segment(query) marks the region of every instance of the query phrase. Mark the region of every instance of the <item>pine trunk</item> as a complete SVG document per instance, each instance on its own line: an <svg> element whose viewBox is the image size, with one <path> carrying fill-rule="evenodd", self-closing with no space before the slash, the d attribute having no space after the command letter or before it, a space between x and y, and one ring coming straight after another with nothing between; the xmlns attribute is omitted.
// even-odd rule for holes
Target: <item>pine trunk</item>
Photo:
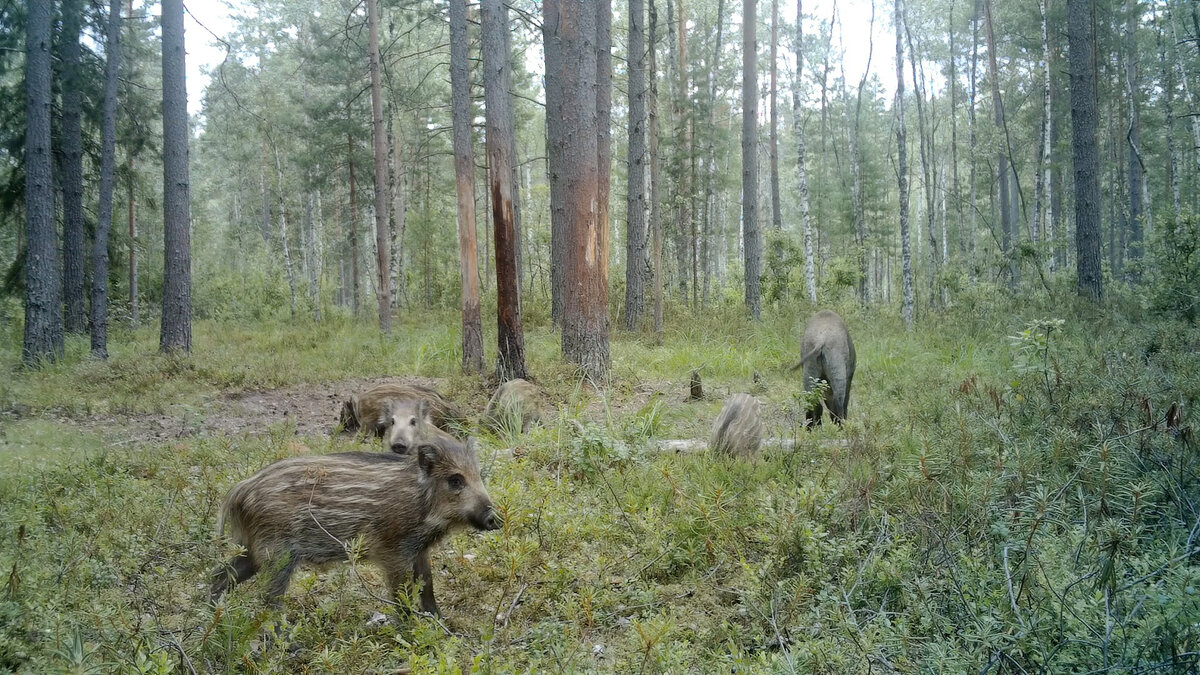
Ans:
<svg viewBox="0 0 1200 675"><path fill-rule="evenodd" d="M481 314L477 263L474 182L474 162L471 127L470 87L466 0L450 0L450 17L452 106L457 205L457 214L461 296L463 371L467 373L482 373L484 368Z"/></svg>
<svg viewBox="0 0 1200 675"><path fill-rule="evenodd" d="M510 99L509 26L506 6L499 0L484 0L481 4L482 43L486 122L486 137L496 264L498 327L498 353L497 370L500 381L527 377L526 371L516 250L518 245L513 206L513 119Z"/></svg>
<svg viewBox="0 0 1200 675"><path fill-rule="evenodd" d="M899 212L903 273L903 299L902 314L907 329L911 331L913 326L914 295L913 286L913 270L909 231L909 191L906 149L906 129L904 113L904 85L903 68L904 58L902 32L902 0L894 0L894 23L896 34L896 92L894 106L896 113L897 165L899 201Z"/></svg>
<svg viewBox="0 0 1200 675"><path fill-rule="evenodd" d="M191 351L191 291L190 216L188 149L189 137L187 107L183 5L181 0L163 0L162 5L164 218L164 273L160 349L165 352Z"/></svg>
<svg viewBox="0 0 1200 675"><path fill-rule="evenodd" d="M782 230L782 223L778 163L778 112L777 97L778 83L777 52L779 16L778 11L778 0L772 0L772 14L770 56L770 92L769 96L770 116L770 149L769 153L772 215L772 227L778 231ZM800 88L799 82L802 72L802 16L800 12L802 0L798 0L797 40L798 69L794 85L795 91ZM806 195L801 195L803 211L808 209ZM803 176L803 151L799 149L801 162L799 171ZM802 178L801 190L806 192L807 187ZM794 106L798 114L798 106ZM797 143L802 145L802 140Z"/></svg>
<svg viewBox="0 0 1200 675"><path fill-rule="evenodd" d="M649 90L650 94L647 131L650 160L650 227L652 234L652 256L654 304L653 313L654 332L661 338L663 332L664 300L663 240L660 203L661 173L659 154L659 141L657 67L657 13L655 0L648 0L648 26L650 38L650 45L648 50Z"/></svg>
<svg viewBox="0 0 1200 675"><path fill-rule="evenodd" d="M1126 140L1128 144L1128 178L1129 206L1127 251L1128 259L1135 262L1141 260L1144 218L1144 168L1140 148L1140 114L1138 101L1139 89L1139 65L1136 38L1140 15L1139 5L1136 0L1125 0L1126 22L1125 89L1128 112L1128 125L1126 131ZM1136 264L1131 271L1136 280L1137 276Z"/></svg>
<svg viewBox="0 0 1200 675"><path fill-rule="evenodd" d="M60 53L62 85L62 115L61 120L62 148L63 237L63 297L65 306L64 329L67 334L80 334L86 331L84 254L85 242L82 199L83 194L82 103L82 88L80 80L80 37L83 7L82 0L64 0L61 9L62 15Z"/></svg>
<svg viewBox="0 0 1200 675"><path fill-rule="evenodd" d="M991 83L994 121L997 131L997 178L999 190L1002 253L1008 261L1008 280L1010 289L1015 290L1018 281L1017 260L1013 247L1015 243L1016 218L1012 208L1012 200L1010 196L1011 178L1006 142L1006 133L1003 102L1001 97L997 61L997 48L994 32L991 7L992 0L984 0L983 4L988 46L989 70L989 79Z"/></svg>
<svg viewBox="0 0 1200 675"><path fill-rule="evenodd" d="M273 148L277 174L277 194L280 230L280 239L285 268L285 275L288 283L290 295L290 313L291 319L294 323L296 316L296 284L292 259L290 252L289 231L285 198L284 175L278 147Z"/></svg>
<svg viewBox="0 0 1200 675"><path fill-rule="evenodd" d="M26 95L25 163L25 319L22 357L26 366L36 366L45 361L55 361L63 356L63 317L59 253L56 243L55 212L52 176L51 122L52 94L51 58L52 30L52 7L50 2L30 2L28 8L26 31L25 89Z"/></svg>
<svg viewBox="0 0 1200 675"><path fill-rule="evenodd" d="M135 175L134 157L130 153L128 160L127 192L128 222L128 253L129 259L128 282L131 324L135 327L140 323L140 312L138 282L138 261L136 247L137 237L136 214L136 196L134 191Z"/></svg>
<svg viewBox="0 0 1200 675"><path fill-rule="evenodd" d="M351 304L354 317L358 317L360 310L360 289L359 246L357 224L357 209L354 164L354 144L351 135L347 134L349 181L349 202L347 218L351 280Z"/></svg>
<svg viewBox="0 0 1200 675"><path fill-rule="evenodd" d="M802 119L801 101L803 66L803 15L802 0L797 0L796 46L797 62L797 70L793 85L793 132L796 137L798 192L800 214L804 240L805 258L805 277L808 299L812 304L817 304L817 291L815 269L812 223L809 208L809 189L806 168L806 149ZM774 105L774 81L775 73L774 54L776 37L773 28L772 45L772 134L775 135L774 124L776 112ZM773 175L772 180L774 217L779 218L778 176ZM777 0L773 0L773 21L778 21ZM777 169L773 166L771 171L775 174ZM782 226L777 222L777 228Z"/></svg>
<svg viewBox="0 0 1200 675"><path fill-rule="evenodd" d="M369 29L369 62L371 85L372 122L374 153L374 210L376 230L376 290L379 326L384 335L390 335L391 327L389 268L389 257L390 249L387 214L388 194L388 154L383 119L382 94L378 29L379 19L378 0L367 0Z"/></svg>
<svg viewBox="0 0 1200 675"><path fill-rule="evenodd" d="M1102 300L1103 292L1100 259L1100 244L1098 160L1096 132L1098 126L1096 106L1095 85L1096 70L1093 50L1095 45L1090 2L1086 0L1069 0L1067 5L1072 119L1072 142L1075 178L1075 208L1077 267L1077 289L1080 294L1094 301Z"/></svg>
<svg viewBox="0 0 1200 675"><path fill-rule="evenodd" d="M115 171L115 143L119 65L120 56L121 0L111 0L109 9L107 33L105 44L106 60L103 110L102 115L100 183L97 222L92 251L93 269L91 295L91 353L94 358L107 359L108 295L109 287L109 238L112 224Z"/></svg>
<svg viewBox="0 0 1200 675"><path fill-rule="evenodd" d="M645 302L646 256L646 224L645 220L647 200L646 189L646 105L644 21L642 0L629 0L628 83L629 126L627 160L626 257L626 288L624 314L624 326L626 330L635 330L642 315Z"/></svg>
<svg viewBox="0 0 1200 675"><path fill-rule="evenodd" d="M742 158L742 208L744 248L745 288L745 303L753 319L758 320L761 315L761 269L762 249L758 218L757 118L758 112L756 33L756 0L745 0L743 12L743 39L742 136L741 140Z"/></svg>

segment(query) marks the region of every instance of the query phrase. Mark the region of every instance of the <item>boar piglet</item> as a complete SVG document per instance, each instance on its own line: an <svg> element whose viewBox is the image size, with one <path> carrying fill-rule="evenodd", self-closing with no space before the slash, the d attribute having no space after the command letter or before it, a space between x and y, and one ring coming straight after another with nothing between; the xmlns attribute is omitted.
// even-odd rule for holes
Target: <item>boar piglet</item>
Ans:
<svg viewBox="0 0 1200 675"><path fill-rule="evenodd" d="M503 526L483 483L474 448L445 434L419 434L412 452L406 455L361 452L293 457L276 462L235 486L225 499L218 522L219 532L227 526L231 539L246 550L213 572L211 598L214 602L228 589L263 569L272 575L266 592L273 602L278 602L298 565L320 565L347 560L347 549L361 536L365 558L383 569L391 595L412 576L421 581L420 609L439 615L434 598L429 550L453 530L466 527L491 531Z"/></svg>
<svg viewBox="0 0 1200 675"><path fill-rule="evenodd" d="M745 457L755 455L760 447L763 428L759 410L760 405L757 399L747 394L739 393L729 397L714 423L710 441L710 449L715 452L728 455Z"/></svg>
<svg viewBox="0 0 1200 675"><path fill-rule="evenodd" d="M428 407L428 416L433 425L446 431L453 432L455 426L466 422L466 416L451 402L435 390L419 385L384 383L373 387L360 394L354 395L344 402L340 414L340 423L345 431L358 431L386 439L390 436L389 429L394 428L394 424L410 420L415 406L424 402ZM409 419L402 419L407 415Z"/></svg>
<svg viewBox="0 0 1200 675"><path fill-rule="evenodd" d="M538 388L527 380L518 378L503 383L496 391L487 405L484 416L484 425L498 431L516 431L516 429L507 429L510 425L514 426L519 423L521 433L525 433L533 423L540 422L541 418L538 402L539 395Z"/></svg>

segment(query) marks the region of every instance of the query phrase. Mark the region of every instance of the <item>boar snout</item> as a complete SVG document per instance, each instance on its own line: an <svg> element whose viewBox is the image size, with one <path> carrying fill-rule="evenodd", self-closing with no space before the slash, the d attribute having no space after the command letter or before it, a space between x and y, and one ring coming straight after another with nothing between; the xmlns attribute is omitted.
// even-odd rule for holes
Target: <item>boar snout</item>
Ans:
<svg viewBox="0 0 1200 675"><path fill-rule="evenodd" d="M503 519L495 509L489 505L486 509L482 511L476 519L473 519L472 525L477 529L483 531L488 531L500 529L503 525Z"/></svg>

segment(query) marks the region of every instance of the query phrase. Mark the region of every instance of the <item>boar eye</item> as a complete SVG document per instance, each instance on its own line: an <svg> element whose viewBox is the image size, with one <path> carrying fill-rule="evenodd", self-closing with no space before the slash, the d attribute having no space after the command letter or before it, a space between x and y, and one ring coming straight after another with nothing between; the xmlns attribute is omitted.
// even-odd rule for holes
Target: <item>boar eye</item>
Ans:
<svg viewBox="0 0 1200 675"><path fill-rule="evenodd" d="M464 488L466 482L464 477L460 474L454 474L447 479L448 486L453 490L458 491Z"/></svg>

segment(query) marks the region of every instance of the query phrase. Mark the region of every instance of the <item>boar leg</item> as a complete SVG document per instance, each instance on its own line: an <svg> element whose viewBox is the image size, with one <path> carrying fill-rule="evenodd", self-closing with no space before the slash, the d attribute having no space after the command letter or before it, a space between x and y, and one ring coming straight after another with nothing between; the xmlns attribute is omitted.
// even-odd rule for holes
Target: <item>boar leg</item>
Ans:
<svg viewBox="0 0 1200 675"><path fill-rule="evenodd" d="M210 594L210 601L214 603L231 587L252 577L258 570L258 566L248 553L241 553L230 560L228 564L219 567L214 571Z"/></svg>
<svg viewBox="0 0 1200 675"><path fill-rule="evenodd" d="M422 610L437 616L441 615L434 597L432 569L428 551L427 550L418 554L414 563L413 572L414 580L421 585L420 598Z"/></svg>
<svg viewBox="0 0 1200 675"><path fill-rule="evenodd" d="M298 566L300 561L299 557L292 553L286 553L282 559L277 561L278 568L273 570L267 589L267 594L270 605L281 605L281 599L289 586L291 578Z"/></svg>

